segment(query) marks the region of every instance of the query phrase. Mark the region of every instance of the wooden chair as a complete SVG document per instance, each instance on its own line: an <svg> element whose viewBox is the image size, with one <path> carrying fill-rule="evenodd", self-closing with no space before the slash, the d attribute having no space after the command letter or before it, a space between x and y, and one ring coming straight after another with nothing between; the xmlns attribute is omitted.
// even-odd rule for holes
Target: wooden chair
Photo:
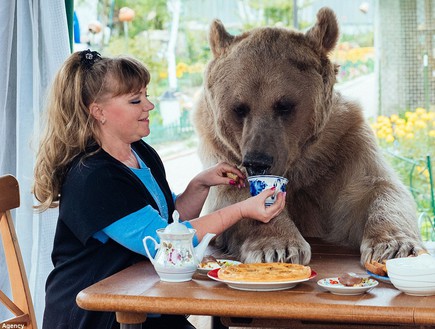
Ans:
<svg viewBox="0 0 435 329"><path fill-rule="evenodd" d="M13 313L14 317L6 320L1 320L2 329L4 324L25 324L24 328L29 329L37 329L35 314L27 278L22 257L15 230L11 214L11 210L19 207L20 203L19 186L15 177L11 175L0 176L0 236L2 241L9 278L12 296L12 300L0 289L0 301Z"/></svg>

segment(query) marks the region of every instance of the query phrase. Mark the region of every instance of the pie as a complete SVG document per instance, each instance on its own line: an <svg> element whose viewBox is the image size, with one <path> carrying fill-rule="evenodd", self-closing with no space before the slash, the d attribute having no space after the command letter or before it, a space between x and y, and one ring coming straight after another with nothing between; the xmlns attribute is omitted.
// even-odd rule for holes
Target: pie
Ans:
<svg viewBox="0 0 435 329"><path fill-rule="evenodd" d="M218 274L218 278L223 280L232 281L257 282L271 282L288 281L304 279L308 279L311 275L311 267L297 264L281 263L262 263L240 264L219 269Z"/></svg>

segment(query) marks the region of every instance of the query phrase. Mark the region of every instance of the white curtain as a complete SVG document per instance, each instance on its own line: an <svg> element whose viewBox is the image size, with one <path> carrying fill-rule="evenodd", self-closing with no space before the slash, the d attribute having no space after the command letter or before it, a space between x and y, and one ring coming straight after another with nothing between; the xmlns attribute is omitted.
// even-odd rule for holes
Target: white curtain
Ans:
<svg viewBox="0 0 435 329"><path fill-rule="evenodd" d="M38 145L39 126L47 88L59 67L70 53L67 19L64 1L26 0L9 0L0 2L0 64L0 175L11 174L16 176L20 185L21 206L14 214L17 233L29 281L39 327L42 327L42 316L44 308L44 298L45 280L52 267L50 257L57 211L35 214L32 209L33 199L31 192L35 152ZM7 280L7 272L5 268L3 251L0 251L0 288L8 291ZM5 308L0 308L0 321L10 316Z"/></svg>

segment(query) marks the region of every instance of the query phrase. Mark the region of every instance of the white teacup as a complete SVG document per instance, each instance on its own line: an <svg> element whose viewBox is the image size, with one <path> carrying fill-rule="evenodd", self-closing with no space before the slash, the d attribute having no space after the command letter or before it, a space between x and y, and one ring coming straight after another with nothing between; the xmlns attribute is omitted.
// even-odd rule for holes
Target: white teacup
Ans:
<svg viewBox="0 0 435 329"><path fill-rule="evenodd" d="M284 177L280 176L272 175L256 175L254 176L249 176L248 179L250 186L250 192L252 196L255 196L262 192L263 190L268 189L275 187L275 193L271 196L266 199L266 206L270 206L275 202L277 194L280 192L285 192L287 187L288 179Z"/></svg>

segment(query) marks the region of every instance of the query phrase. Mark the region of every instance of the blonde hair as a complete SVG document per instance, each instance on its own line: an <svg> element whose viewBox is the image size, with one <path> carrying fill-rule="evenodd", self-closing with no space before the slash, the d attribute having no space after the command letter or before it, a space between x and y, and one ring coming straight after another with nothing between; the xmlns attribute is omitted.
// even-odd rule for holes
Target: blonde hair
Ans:
<svg viewBox="0 0 435 329"><path fill-rule="evenodd" d="M148 70L138 61L129 57L108 58L99 56L90 64L84 58L84 54L89 51L73 53L66 61L56 75L50 91L46 108L45 126L40 140L40 144L35 163L33 193L40 204L34 207L42 212L49 208L57 207L60 196L61 187L69 165L76 156L85 151L87 147L98 144L96 119L90 114L89 106L103 97L108 95L113 97L136 92L148 85L150 78Z"/></svg>

